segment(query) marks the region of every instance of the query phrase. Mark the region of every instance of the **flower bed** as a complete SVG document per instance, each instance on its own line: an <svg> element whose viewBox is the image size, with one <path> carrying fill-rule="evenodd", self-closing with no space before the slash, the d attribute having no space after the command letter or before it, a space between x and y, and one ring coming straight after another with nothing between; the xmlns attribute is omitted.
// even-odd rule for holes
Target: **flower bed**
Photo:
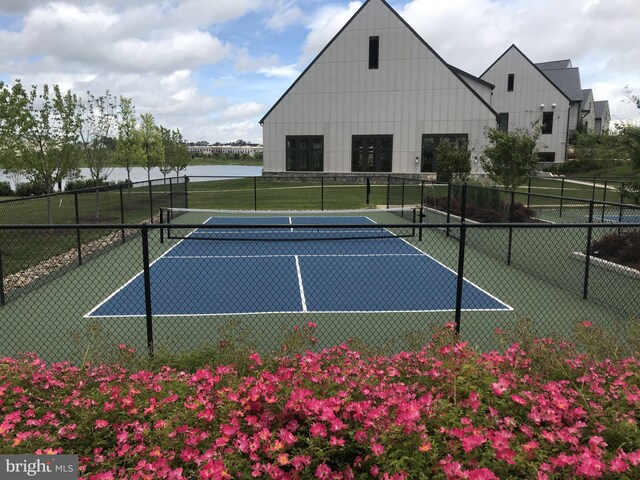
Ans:
<svg viewBox="0 0 640 480"><path fill-rule="evenodd" d="M634 358L596 361L575 353L569 346L546 339L534 342L535 349L527 353L516 343L504 352L476 353L463 343L434 342L417 353L367 357L345 345L317 352L265 359L254 353L246 359L247 373L240 374L233 365L222 365L186 373L166 367L153 371L101 365L78 368L68 364L47 365L36 356L0 359L0 452L5 453L60 453L79 454L81 478L99 479L122 478L272 478L276 479L425 478L472 479L518 478L640 478L640 437L637 414L640 403L640 361ZM552 368L539 366L553 358Z"/></svg>

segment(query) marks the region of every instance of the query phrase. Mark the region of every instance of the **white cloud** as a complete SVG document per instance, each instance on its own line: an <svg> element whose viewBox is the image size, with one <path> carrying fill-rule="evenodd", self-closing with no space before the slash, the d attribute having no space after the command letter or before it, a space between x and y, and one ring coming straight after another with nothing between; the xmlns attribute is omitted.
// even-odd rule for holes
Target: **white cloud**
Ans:
<svg viewBox="0 0 640 480"><path fill-rule="evenodd" d="M262 114L269 109L264 105L253 102L246 102L229 106L217 115L217 118L221 120L246 120Z"/></svg>
<svg viewBox="0 0 640 480"><path fill-rule="evenodd" d="M292 64L293 65L286 65L270 67L260 68L258 72L268 77L277 77L293 79L297 78L299 76L300 72L296 65Z"/></svg>
<svg viewBox="0 0 640 480"><path fill-rule="evenodd" d="M278 0L275 4L275 11L269 19L265 23L266 27L272 30L280 31L288 26L296 23L303 18L303 12L297 5L295 0Z"/></svg>
<svg viewBox="0 0 640 480"><path fill-rule="evenodd" d="M325 5L315 12L307 26L310 31L303 47L302 56L298 63L302 64L306 64L318 54L338 32L363 4L359 1L352 1L347 6L336 4Z"/></svg>

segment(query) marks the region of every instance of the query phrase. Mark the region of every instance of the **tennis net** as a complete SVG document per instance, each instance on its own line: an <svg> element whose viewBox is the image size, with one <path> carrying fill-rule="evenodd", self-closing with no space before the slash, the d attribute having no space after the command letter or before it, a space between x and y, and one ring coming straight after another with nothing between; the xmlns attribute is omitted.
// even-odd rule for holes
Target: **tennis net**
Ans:
<svg viewBox="0 0 640 480"><path fill-rule="evenodd" d="M241 211L171 208L163 208L161 212L161 220L166 226L161 237L171 239L212 240L221 241L306 241L364 239L410 237L416 234L414 224L420 222L421 217L420 208L343 210L327 211Z"/></svg>

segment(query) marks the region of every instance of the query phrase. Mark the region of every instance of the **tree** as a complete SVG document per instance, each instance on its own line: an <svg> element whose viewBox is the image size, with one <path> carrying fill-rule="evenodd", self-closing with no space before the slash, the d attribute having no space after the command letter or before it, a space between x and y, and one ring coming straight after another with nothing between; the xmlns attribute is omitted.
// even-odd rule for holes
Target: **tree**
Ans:
<svg viewBox="0 0 640 480"><path fill-rule="evenodd" d="M39 94L37 86L32 86L28 93L23 91L26 99L22 119L16 126L16 162L13 166L22 170L27 178L34 182L41 184L48 193L52 192L55 185L65 179L77 175L78 158L76 145L81 121L77 108L78 98L69 91L63 95L56 84L52 89L45 83Z"/></svg>
<svg viewBox="0 0 640 480"><path fill-rule="evenodd" d="M468 142L464 141L460 146L448 139L444 139L439 144L436 151L438 162L438 179L445 182L456 181L466 181L471 171L471 163L470 159L471 153L468 147Z"/></svg>
<svg viewBox="0 0 640 480"><path fill-rule="evenodd" d="M18 126L26 122L28 99L25 91L18 80L10 89L4 82L0 81L0 167L7 173L11 171L16 164L17 157L16 156L19 144Z"/></svg>
<svg viewBox="0 0 640 480"><path fill-rule="evenodd" d="M620 141L626 151L634 169L638 173L640 173L640 126L629 123L619 126Z"/></svg>
<svg viewBox="0 0 640 480"><path fill-rule="evenodd" d="M79 135L82 154L90 173L92 179L97 185L106 180L112 171L113 144L110 140L117 129L117 102L108 91L102 96L96 97L88 91L85 100L79 99L78 106L82 121L79 131Z"/></svg>
<svg viewBox="0 0 640 480"><path fill-rule="evenodd" d="M162 164L164 158L163 143L162 136L160 130L156 124L152 114L141 114L140 135L144 161L143 166L147 171L147 177L150 182L150 170Z"/></svg>
<svg viewBox="0 0 640 480"><path fill-rule="evenodd" d="M631 89L627 86L625 86L625 94L627 97L631 102L631 103L635 104L638 109L640 109L640 95L635 95Z"/></svg>
<svg viewBox="0 0 640 480"><path fill-rule="evenodd" d="M191 155L179 129L174 130L170 130L160 126L160 130L163 141L164 153L164 159L160 169L166 179L167 174L172 171L176 171L176 179L181 171L185 169L191 159Z"/></svg>
<svg viewBox="0 0 640 480"><path fill-rule="evenodd" d="M118 121L118 139L115 151L115 159L117 163L125 168L127 173L127 180L131 183L131 171L133 167L143 165L145 158L142 142L141 132L137 128L137 123L135 109L130 98L120 97L120 105Z"/></svg>
<svg viewBox="0 0 640 480"><path fill-rule="evenodd" d="M517 129L510 132L506 132L493 128L488 128L486 134L489 144L484 150L481 157L481 165L485 171L494 182L508 190L514 190L525 182L528 177L536 170L538 160L536 142L539 135L539 128L531 132L524 129Z"/></svg>

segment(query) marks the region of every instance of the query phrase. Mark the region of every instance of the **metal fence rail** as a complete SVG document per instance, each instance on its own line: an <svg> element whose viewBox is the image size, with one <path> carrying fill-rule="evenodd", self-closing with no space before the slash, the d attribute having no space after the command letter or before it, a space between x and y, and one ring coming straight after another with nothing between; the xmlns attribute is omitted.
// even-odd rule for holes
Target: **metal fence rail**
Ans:
<svg viewBox="0 0 640 480"><path fill-rule="evenodd" d="M594 257L593 241L611 233L640 231L640 223L527 223L521 224L421 223L419 212L415 221L408 215L371 222L329 219L323 224L309 223L308 217L292 223L200 224L183 217L179 239L160 241L161 231L178 226L173 224L37 225L0 225L0 347L0 355L14 355L22 351L35 351L48 360L81 361L87 349L108 348L123 343L152 353L159 348L182 350L220 342L223 326L243 324L253 335L260 350L270 350L282 330L311 320L318 325L319 347L356 339L370 345L391 344L398 350L410 346L433 326L453 321L462 338L483 349L496 347L493 331L512 327L520 318L532 319L540 334L570 336L575 322L588 321L601 325L624 343L626 321L640 313L640 274L637 270ZM21 245L38 243L38 249L23 249ZM120 241L123 229L131 241ZM254 235L243 239L244 230L251 230Z"/></svg>

